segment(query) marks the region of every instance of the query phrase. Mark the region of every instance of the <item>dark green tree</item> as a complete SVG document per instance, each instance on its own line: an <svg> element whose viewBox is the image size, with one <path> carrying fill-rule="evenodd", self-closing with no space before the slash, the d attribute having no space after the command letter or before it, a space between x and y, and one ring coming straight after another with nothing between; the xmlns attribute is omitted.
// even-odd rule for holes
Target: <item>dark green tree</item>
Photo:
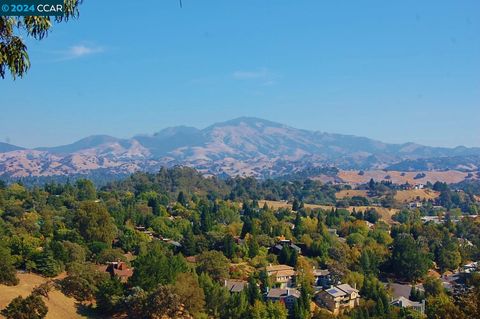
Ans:
<svg viewBox="0 0 480 319"><path fill-rule="evenodd" d="M249 277L247 289L247 293L248 303L249 301L250 305L254 305L255 301L260 300L261 300L261 296L259 288L257 284L257 281L253 275Z"/></svg>
<svg viewBox="0 0 480 319"><path fill-rule="evenodd" d="M180 255L173 255L162 246L161 243L153 242L148 248L147 252L137 258L134 262L134 271L133 275L129 280L129 284L132 286L137 286L147 291L151 290L158 286L159 284L166 285L174 283L177 276L180 273L188 271L188 267L184 258Z"/></svg>
<svg viewBox="0 0 480 319"><path fill-rule="evenodd" d="M124 289L122 284L118 278L110 278L103 281L98 285L98 290L96 293L96 303L98 311L104 314L112 314L121 311L123 306L124 293Z"/></svg>
<svg viewBox="0 0 480 319"><path fill-rule="evenodd" d="M36 266L36 270L41 274L48 277L54 277L64 270L64 266L62 262L56 259L55 258L53 252L48 248L41 252L35 260Z"/></svg>
<svg viewBox="0 0 480 319"><path fill-rule="evenodd" d="M221 252L215 251L206 251L197 256L197 269L198 273L206 273L213 279L218 281L222 281L229 277L229 261Z"/></svg>
<svg viewBox="0 0 480 319"><path fill-rule="evenodd" d="M76 213L75 220L80 234L88 241L97 241L107 243L105 244L110 245L116 236L117 230L112 217L109 214L105 206L99 203L91 201L82 203Z"/></svg>
<svg viewBox="0 0 480 319"><path fill-rule="evenodd" d="M40 295L36 294L30 294L28 297L24 298L20 296L13 299L10 303L1 313L8 319L40 319L45 318L48 312L48 308Z"/></svg>
<svg viewBox="0 0 480 319"><path fill-rule="evenodd" d="M402 233L396 236L394 240L392 252L391 263L393 271L401 278L410 281L415 281L426 274L431 264L428 254L422 246L416 242L414 238L409 234Z"/></svg>
<svg viewBox="0 0 480 319"><path fill-rule="evenodd" d="M17 285L19 281L16 275L16 270L14 266L14 260L12 257L9 249L0 244L0 283L8 286L12 286Z"/></svg>
<svg viewBox="0 0 480 319"><path fill-rule="evenodd" d="M183 191L180 191L177 198L177 202L181 204L182 206L186 207L188 203L188 200L185 195Z"/></svg>
<svg viewBox="0 0 480 319"><path fill-rule="evenodd" d="M92 181L85 179L80 179L76 181L77 193L77 198L79 201L90 200L90 201L95 200L97 196L96 194L96 190L95 186Z"/></svg>
<svg viewBox="0 0 480 319"><path fill-rule="evenodd" d="M199 279L199 284L202 288L204 292L206 305L205 306L209 315L215 318L220 317L220 314L226 310L227 304L229 301L230 295L228 291L218 282L213 280L206 272L200 274Z"/></svg>
<svg viewBox="0 0 480 319"><path fill-rule="evenodd" d="M224 253L226 257L231 259L234 255L236 251L235 241L233 236L230 234L226 234L223 239L222 250Z"/></svg>

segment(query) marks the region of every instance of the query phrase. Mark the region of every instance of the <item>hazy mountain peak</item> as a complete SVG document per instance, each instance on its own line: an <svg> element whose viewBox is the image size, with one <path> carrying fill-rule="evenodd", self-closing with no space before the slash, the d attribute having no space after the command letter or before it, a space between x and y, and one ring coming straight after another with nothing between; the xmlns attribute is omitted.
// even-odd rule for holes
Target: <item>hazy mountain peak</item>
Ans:
<svg viewBox="0 0 480 319"><path fill-rule="evenodd" d="M197 134L200 130L194 127L181 125L181 126L168 127L158 132L153 134L153 136L158 137L168 137L173 136L179 134Z"/></svg>
<svg viewBox="0 0 480 319"><path fill-rule="evenodd" d="M222 122L216 123L207 128L206 130L213 128L228 126L236 126L245 125L253 127L287 127L286 125L271 121L259 118L253 117L239 117L234 119Z"/></svg>
<svg viewBox="0 0 480 319"><path fill-rule="evenodd" d="M138 135L130 139L120 139L106 135L93 135L68 145L34 150L21 150L9 152L16 147L0 142L0 175L31 176L85 174L91 171L102 170L112 175L129 173L138 170L157 170L162 166L187 165L211 174L270 176L286 174L311 166L329 165L342 169L377 169L395 165L409 169L420 167L440 169L474 169L480 167L480 148L444 148L423 146L414 143L396 144L389 144L363 137L319 132L294 128L286 125L254 117L241 117L227 121L214 124L202 130L192 127L180 126L166 128L152 135Z"/></svg>
<svg viewBox="0 0 480 319"><path fill-rule="evenodd" d="M24 149L24 148L7 143L1 142L0 143L0 152L8 152L17 150L21 150Z"/></svg>
<svg viewBox="0 0 480 319"><path fill-rule="evenodd" d="M97 147L101 145L111 143L115 143L121 141L120 139L107 135L92 135L85 138L79 140L71 144L63 145L55 147L43 147L37 148L37 150L46 151L54 153L72 153L80 151Z"/></svg>

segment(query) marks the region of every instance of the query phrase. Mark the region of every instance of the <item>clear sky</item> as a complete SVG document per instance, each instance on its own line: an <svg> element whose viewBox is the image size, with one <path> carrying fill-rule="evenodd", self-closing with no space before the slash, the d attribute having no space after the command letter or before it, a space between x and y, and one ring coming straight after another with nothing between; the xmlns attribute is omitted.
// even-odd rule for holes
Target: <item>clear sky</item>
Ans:
<svg viewBox="0 0 480 319"><path fill-rule="evenodd" d="M91 134L107 134L119 137L128 137L141 133L152 133L169 126L188 125L202 128L210 124L242 116L255 116L301 128L370 137L389 142L416 142L429 145L451 146L455 145L480 146L480 0L405 1L231 0L184 0L181 9L178 0L115 1L111 0L87 1L82 6L79 20L55 26L49 37L39 42L28 41L32 66L25 79L0 81L0 140L27 147L66 144Z"/></svg>

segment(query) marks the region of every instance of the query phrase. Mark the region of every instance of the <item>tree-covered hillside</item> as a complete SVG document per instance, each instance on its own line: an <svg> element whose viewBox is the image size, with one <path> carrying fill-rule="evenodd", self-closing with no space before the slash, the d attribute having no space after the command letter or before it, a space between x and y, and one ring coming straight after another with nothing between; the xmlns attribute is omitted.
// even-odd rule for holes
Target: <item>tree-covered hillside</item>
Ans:
<svg viewBox="0 0 480 319"><path fill-rule="evenodd" d="M336 187L307 179L288 181L269 180L261 181L250 178L221 179L203 176L191 168L162 169L156 174L139 173L97 189L91 181L80 179L73 183L51 183L38 187L27 188L21 185L0 183L0 284L17 285L17 271L33 272L51 278L64 273L53 285L98 315L107 317L154 318L332 318L334 310L322 299L332 285L359 294L350 305L342 304L338 316L345 318L474 318L479 311L478 265L467 268L461 266L480 260L480 220L463 214L455 205L455 193L443 184L434 185L450 204L434 222L421 219L430 213L426 207L399 210L392 225L384 222L374 208L364 211L336 207ZM42 285L28 297L14 299L2 313L8 318L20 318L22 314L34 311L43 319L47 310L43 302L51 288ZM403 308L391 304L392 298L397 298L393 283L414 288L406 298L421 305L425 299L425 309ZM265 199L287 201L291 206L275 209L266 204L260 207L258 202ZM306 203L331 204L329 209L306 208ZM388 186L373 183L370 187L378 192ZM436 274L452 274L459 276L450 281Z"/></svg>

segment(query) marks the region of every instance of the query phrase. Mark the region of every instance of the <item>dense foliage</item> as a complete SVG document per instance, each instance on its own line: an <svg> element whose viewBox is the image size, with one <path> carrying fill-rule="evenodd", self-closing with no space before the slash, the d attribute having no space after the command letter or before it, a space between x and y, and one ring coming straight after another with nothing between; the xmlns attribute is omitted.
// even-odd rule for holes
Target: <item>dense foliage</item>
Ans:
<svg viewBox="0 0 480 319"><path fill-rule="evenodd" d="M0 184L0 283L8 285L17 285L16 270L33 272L53 278L66 270L66 277L59 281L58 289L82 302L96 305L93 310L106 315L127 315L133 318L158 318L162 315L181 318L326 318L330 316L324 309L311 307L315 293L313 286L313 267L329 270L335 280L356 286L362 297L360 306L343 314L344 318L422 318L420 313L391 306L392 293L384 283L390 281L423 284L425 292L412 291L412 300L426 300L428 318L439 318L439 314L455 314L456 318L466 318L478 309L478 281L468 277L464 279L470 288L454 294L446 291L428 276L429 271L444 272L457 270L459 266L480 258L480 222L473 218L452 218L463 215L453 191L443 184L433 185L442 193L451 195L452 205L448 205L448 195L444 195L446 218L439 223L425 222L420 218L429 213L428 207L401 210L394 218L398 221L386 223L373 207L366 211L350 211L335 201L335 193L339 188L306 179L299 181L258 180L240 177L226 180L202 176L190 168L163 169L157 174L137 173L128 178L97 189L91 181L79 179L74 183L50 183L40 187L27 188L19 184ZM265 271L266 265L280 263L295 267L299 296L288 312L284 304L266 299L265 294L277 285ZM105 267L113 262L122 262L133 271L131 276L121 277L105 272ZM8 313L31 306L33 298L41 300L41 295L15 299L3 312ZM389 195L394 186L374 183L366 186L372 192ZM229 292L225 286L225 280L243 280L245 288L238 292ZM287 205L275 209L259 202L264 199L289 201ZM280 240L289 240L297 245L286 246L277 253L273 248ZM331 204L330 208L307 208L305 203ZM44 312L41 302L35 299L39 315Z"/></svg>

